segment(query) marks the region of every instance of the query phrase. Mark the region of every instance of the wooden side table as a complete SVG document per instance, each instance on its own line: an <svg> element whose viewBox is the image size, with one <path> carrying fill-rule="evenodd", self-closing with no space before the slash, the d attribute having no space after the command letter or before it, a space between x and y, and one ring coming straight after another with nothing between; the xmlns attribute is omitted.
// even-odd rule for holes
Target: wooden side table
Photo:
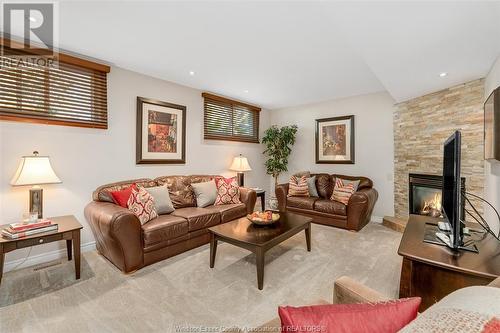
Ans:
<svg viewBox="0 0 500 333"><path fill-rule="evenodd" d="M256 193L258 198L260 197L261 201L261 207L262 211L265 211L265 190L259 189L260 190L255 190Z"/></svg>
<svg viewBox="0 0 500 333"><path fill-rule="evenodd" d="M74 253L75 275L76 279L80 279L80 231L83 227L73 215L69 215L67 216L54 217L48 218L53 222L58 224L58 230L28 236L17 239L8 239L0 236L0 283L1 283L5 258L5 254L14 250L53 242L62 240L66 240L68 261L72 259ZM7 225L2 225L1 229L7 227Z"/></svg>

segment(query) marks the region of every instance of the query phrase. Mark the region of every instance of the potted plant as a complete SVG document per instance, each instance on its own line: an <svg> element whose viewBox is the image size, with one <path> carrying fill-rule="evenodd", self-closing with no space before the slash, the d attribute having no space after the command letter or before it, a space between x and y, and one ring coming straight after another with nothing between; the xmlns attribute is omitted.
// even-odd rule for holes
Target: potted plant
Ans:
<svg viewBox="0 0 500 333"><path fill-rule="evenodd" d="M264 154L268 157L265 164L267 174L272 175L276 186L278 185L278 178L280 174L287 171L288 159L291 152L291 147L294 145L298 128L297 125L284 126L279 128L276 124L265 130L262 142L265 146ZM272 194L269 202L269 206L272 210L277 208L277 198Z"/></svg>

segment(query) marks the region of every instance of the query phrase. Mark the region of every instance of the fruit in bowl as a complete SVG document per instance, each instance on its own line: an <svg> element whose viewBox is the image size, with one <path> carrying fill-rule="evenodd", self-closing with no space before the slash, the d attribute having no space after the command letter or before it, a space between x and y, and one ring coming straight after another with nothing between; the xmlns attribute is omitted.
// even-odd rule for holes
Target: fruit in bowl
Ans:
<svg viewBox="0 0 500 333"><path fill-rule="evenodd" d="M271 211L265 211L263 212L253 212L252 214L248 214L247 217L250 220L254 223L259 224L271 224L277 221L280 217L280 215Z"/></svg>

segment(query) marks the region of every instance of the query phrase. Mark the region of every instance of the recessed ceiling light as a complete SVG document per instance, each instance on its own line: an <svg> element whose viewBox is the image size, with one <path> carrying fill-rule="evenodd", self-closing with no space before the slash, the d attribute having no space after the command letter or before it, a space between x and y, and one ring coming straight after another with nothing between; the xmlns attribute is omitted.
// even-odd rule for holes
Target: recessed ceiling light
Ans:
<svg viewBox="0 0 500 333"><path fill-rule="evenodd" d="M35 17L31 16L30 15L29 20L32 22L36 22L37 21Z"/></svg>
<svg viewBox="0 0 500 333"><path fill-rule="evenodd" d="M244 90L244 93L248 93L250 91L248 90Z"/></svg>
<svg viewBox="0 0 500 333"><path fill-rule="evenodd" d="M438 75L441 77L445 77L449 74L447 72L443 72Z"/></svg>
<svg viewBox="0 0 500 333"><path fill-rule="evenodd" d="M189 71L189 75L192 76L196 75L195 74L195 72L193 71Z"/></svg>

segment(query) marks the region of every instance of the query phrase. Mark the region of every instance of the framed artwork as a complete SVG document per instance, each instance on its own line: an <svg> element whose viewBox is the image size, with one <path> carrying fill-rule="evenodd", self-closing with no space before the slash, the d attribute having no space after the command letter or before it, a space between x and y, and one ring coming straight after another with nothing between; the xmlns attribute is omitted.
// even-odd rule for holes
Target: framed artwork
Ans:
<svg viewBox="0 0 500 333"><path fill-rule="evenodd" d="M316 155L316 163L345 164L355 164L354 133L354 115L346 116L318 119L316 121L315 141Z"/></svg>
<svg viewBox="0 0 500 333"><path fill-rule="evenodd" d="M186 110L185 106L149 99L141 97L137 97L137 114L136 137L136 164L185 164Z"/></svg>

